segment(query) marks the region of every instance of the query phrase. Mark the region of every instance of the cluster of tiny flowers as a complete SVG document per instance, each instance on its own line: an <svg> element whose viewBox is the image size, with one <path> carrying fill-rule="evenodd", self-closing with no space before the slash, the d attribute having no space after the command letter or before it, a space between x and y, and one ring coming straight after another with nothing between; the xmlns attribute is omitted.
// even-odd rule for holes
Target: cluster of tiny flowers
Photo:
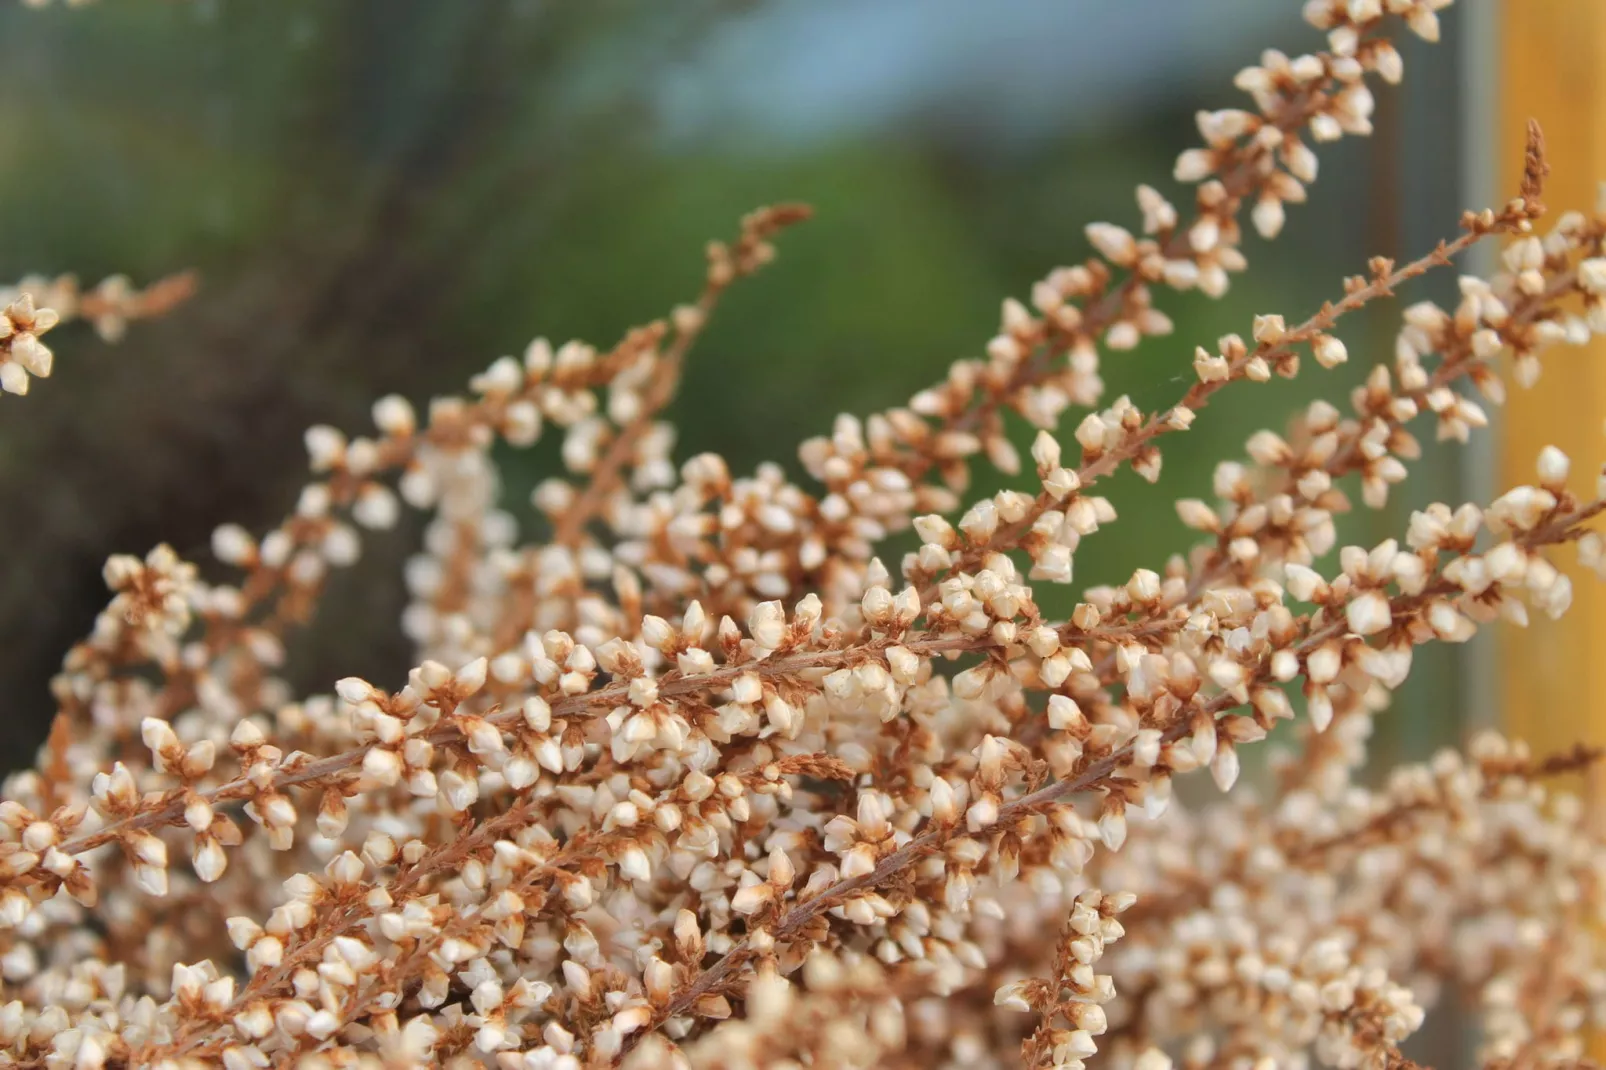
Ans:
<svg viewBox="0 0 1606 1070"><path fill-rule="evenodd" d="M163 315L191 297L198 281L193 273L184 272L160 279L142 289L136 288L125 275L109 276L90 289L84 291L75 275L64 275L53 278L30 276L11 287L0 288L0 302L12 302L27 293L38 304L54 310L62 322L87 321L105 341L117 341L123 336L130 322Z"/></svg>
<svg viewBox="0 0 1606 1070"><path fill-rule="evenodd" d="M1175 177L1199 184L1192 220L1143 186L1141 235L1103 223L1088 229L1096 257L1050 273L1026 304L1006 302L1000 334L901 409L837 422L799 451L810 488L769 464L744 478L707 453L676 463L664 414L690 350L727 289L771 260L775 235L808 214L796 205L751 213L732 242L711 244L698 297L606 348L539 341L472 378L467 396L376 402L371 435L309 430L310 478L287 519L261 536L224 524L211 547L230 575L213 579L166 547L106 563L110 603L53 681L59 712L35 768L9 778L0 805L0 1066L41 1068L486 1067L502 1070L862 1067L1407 1068L1401 1048L1431 1009L1462 996L1483 1018L1482 1058L1493 1068L1577 1062L1587 1027L1606 1024L1606 832L1548 780L1594 761L1587 750L1543 758L1495 737L1363 787L1368 735L1426 642L1464 642L1486 624L1562 614L1573 598L1565 557L1606 573L1606 486L1547 448L1531 481L1484 503L1434 503L1376 546L1339 546L1334 521L1355 492L1374 508L1409 471L1428 414L1440 439L1466 441L1507 388L1533 382L1545 349L1606 333L1606 210L1539 226L1544 158L1536 131L1519 195L1409 264L1377 259L1306 320L1270 314L1192 353L1187 389L1157 411L1102 396L1097 356L1171 329L1157 302L1171 289L1219 294L1240 268L1239 214L1270 238L1316 175L1314 144L1369 130L1369 74L1398 81L1397 25L1433 40L1441 0L1316 0L1306 10L1330 51L1296 58L1269 51L1236 79L1255 109L1206 113ZM1106 491L1125 471L1160 480L1163 449L1219 393L1347 361L1337 321L1485 240L1504 243L1497 275L1463 279L1455 307L1407 306L1394 351L1347 401L1311 403L1286 432L1260 431L1176 512L1202 539L1189 554L1081 593L1066 621L1043 615L1033 585L1073 583L1077 550L1119 519ZM407 507L429 514L401 625L419 654L406 680L339 679L330 694L296 696L281 677L288 632L313 617L328 580ZM528 446L557 428L564 470L537 486L530 510L503 506L493 449ZM114 331L179 293L57 283L59 308ZM963 499L976 455L1017 476L1027 464L1005 432L1009 411L1035 424L1029 480L979 500ZM1265 785L1238 785L1241 753L1287 721ZM11 361L52 321L19 296L6 313ZM1172 782L1196 771L1226 797L1186 806ZM910 529L916 542L900 560L885 556L886 537Z"/></svg>
<svg viewBox="0 0 1606 1070"><path fill-rule="evenodd" d="M134 289L125 276L112 276L90 291L82 293L73 275L51 280L30 276L14 286L0 287L0 392L22 395L27 394L33 377L48 378L53 371L54 353L39 337L60 324L82 319L90 322L105 341L114 341L121 337L128 321L161 315L188 298L194 289L194 277L186 274L163 279L142 291Z"/></svg>
<svg viewBox="0 0 1606 1070"><path fill-rule="evenodd" d="M1110 1027L1118 1060L1158 1045L1177 1053L1185 1065L1304 1065L1308 1056L1332 1066L1403 1066L1396 1047L1456 985L1483 1014L1482 1061L1557 1066L1582 1057L1581 1030L1606 1022L1606 947L1585 931L1603 906L1598 889L1606 858L1575 796L1547 793L1544 778L1576 770L1599 757L1584 749L1536 761L1522 746L1491 735L1475 739L1466 756L1447 750L1425 764L1396 767L1376 790L1352 782L1348 748L1362 746L1376 703L1358 689L1377 686L1358 680L1345 705L1356 713L1326 731L1347 736L1346 745L1281 757L1277 786L1257 797L1247 792L1178 819L1178 826L1145 825L1119 854L1102 855L1087 868L1090 879L1133 886L1138 904L1122 919L1131 932L1106 962L1118 990L1141 998L1118 1002ZM1324 776L1311 776L1313 763L1328 766Z"/></svg>

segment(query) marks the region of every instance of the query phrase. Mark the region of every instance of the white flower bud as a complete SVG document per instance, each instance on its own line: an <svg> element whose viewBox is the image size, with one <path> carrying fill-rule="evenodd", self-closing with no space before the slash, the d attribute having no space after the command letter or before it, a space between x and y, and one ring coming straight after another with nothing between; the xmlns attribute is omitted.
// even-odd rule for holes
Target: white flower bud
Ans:
<svg viewBox="0 0 1606 1070"><path fill-rule="evenodd" d="M1392 625L1392 612L1387 598L1379 591L1369 590L1352 599L1345 608L1346 621L1350 630L1357 635L1368 636L1384 631Z"/></svg>

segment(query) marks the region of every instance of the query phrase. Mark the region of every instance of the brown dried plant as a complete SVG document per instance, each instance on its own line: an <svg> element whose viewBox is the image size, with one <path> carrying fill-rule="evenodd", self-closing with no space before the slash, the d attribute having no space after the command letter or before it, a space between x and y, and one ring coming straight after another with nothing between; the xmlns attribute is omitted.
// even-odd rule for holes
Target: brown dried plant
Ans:
<svg viewBox="0 0 1606 1070"><path fill-rule="evenodd" d="M183 273L160 280L143 290L135 290L125 276L110 276L89 291L82 291L76 277L67 274L51 281L40 277L27 277L14 286L0 287L0 391L21 395L27 394L33 377L50 377L55 359L52 351L39 338L57 325L79 320L88 321L105 341L118 341L130 321L162 315L189 298L197 285L193 274Z"/></svg>
<svg viewBox="0 0 1606 1070"><path fill-rule="evenodd" d="M312 476L289 518L260 538L225 524L213 544L235 577L212 582L166 547L106 563L112 601L54 681L60 711L36 769L10 778L0 809L0 1065L20 1067L502 1067L1082 1067L1093 1057L1114 1068L1409 1067L1400 1047L1433 1007L1458 998L1480 1012L1488 1067L1583 1065L1585 1031L1606 1022L1606 843L1576 798L1547 785L1597 755L1539 757L1494 736L1362 786L1368 732L1424 642L1465 642L1483 624L1566 610L1572 582L1552 560L1570 545L1587 568L1606 573L1606 545L1591 524L1606 502L1570 490L1568 458L1546 449L1534 479L1487 504L1429 505L1397 540L1337 548L1334 520L1352 501L1380 507L1420 453L1414 425L1430 413L1440 439L1466 440L1512 378L1530 384L1546 348L1606 332L1606 213L1564 215L1540 229L1543 145L1535 129L1518 195L1409 264L1379 259L1301 323L1272 314L1192 355L1193 384L1162 410L1103 400L1099 356L1171 330L1160 304L1175 289L1220 295L1243 267L1240 217L1271 238L1317 174L1313 144L1370 131L1371 79L1399 80L1398 22L1431 41L1444 0L1316 0L1305 7L1329 49L1293 58L1273 51L1237 76L1253 108L1200 113L1204 145L1181 154L1175 178L1198 186L1191 216L1140 186L1141 226L1090 225L1093 259L1049 273L1026 302L1005 301L998 334L903 407L837 422L799 450L810 487L767 465L740 479L712 454L674 464L663 415L690 349L727 289L768 262L776 234L808 213L790 205L753 212L733 242L711 244L703 293L606 350L538 340L419 415L399 396L374 405L375 435L309 430ZM1192 554L1083 593L1068 621L1045 619L1032 585L1071 583L1077 546L1117 519L1100 486L1127 470L1158 480L1163 447L1219 392L1346 361L1336 321L1487 239L1504 243L1497 275L1461 278L1457 304L1407 306L1394 352L1341 407L1320 400L1216 469L1213 501L1179 497L1178 515L1204 537ZM330 694L296 698L279 678L285 633L313 615L330 571L358 558L361 528L391 528L404 502L431 515L422 550L405 572L418 665L399 688L347 677ZM64 282L9 296L0 377L48 373L46 305L116 328L183 295L180 282L137 296L112 283L86 295ZM561 428L563 471L533 493L546 536L528 542L499 502L492 446L531 444ZM1012 418L1036 426L1028 487L964 503L975 463L1020 474ZM1288 719L1294 748L1260 792L1238 788L1239 754ZM1226 799L1196 810L1173 803L1172 778L1205 768ZM877 547L912 527L919 548L885 563Z"/></svg>

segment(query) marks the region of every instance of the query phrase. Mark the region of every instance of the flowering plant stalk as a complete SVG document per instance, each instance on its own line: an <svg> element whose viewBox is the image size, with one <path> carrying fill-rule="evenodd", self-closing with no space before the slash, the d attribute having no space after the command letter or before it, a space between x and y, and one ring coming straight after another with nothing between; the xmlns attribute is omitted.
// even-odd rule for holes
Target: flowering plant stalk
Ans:
<svg viewBox="0 0 1606 1070"><path fill-rule="evenodd" d="M1534 381L1544 349L1606 332L1606 212L1543 219L1544 143L1533 129L1522 185L1503 207L1464 214L1458 233L1407 264L1377 258L1305 319L1258 315L1247 331L1191 350L1192 385L1156 412L1103 396L1100 355L1170 333L1169 292L1221 294L1244 267L1242 217L1270 239L1317 176L1315 144L1370 131L1373 81L1399 81L1398 28L1435 40L1442 0L1314 0L1305 7L1328 50L1294 57L1270 51L1236 78L1253 107L1199 114L1203 145L1179 156L1175 179L1197 185L1191 212L1140 186L1138 226L1090 225L1093 258L1055 271L1003 309L997 334L904 406L835 424L800 447L807 487L768 464L744 478L707 453L675 464L664 414L693 345L728 288L762 268L805 209L787 204L749 214L734 241L711 244L702 293L607 349L538 340L419 413L399 396L375 403L373 435L309 430L312 476L288 518L261 536L224 524L212 542L233 576L212 581L166 546L106 563L111 602L53 682L59 712L36 769L12 776L0 806L0 1065L20 1067L497 1067L503 1070L805 1066L1257 1067L1409 1067L1400 1045L1453 993L1480 1011L1488 1067L1581 1065L1585 1029L1606 1020L1606 841L1575 798L1550 785L1599 757L1587 749L1545 757L1492 735L1363 787L1367 735L1425 642L1463 642L1486 624L1566 611L1573 591L1558 555L1606 574L1606 476L1581 496L1559 451L1539 456L1534 480L1486 503L1432 504L1378 546L1336 546L1335 514L1383 504L1419 454L1417 424L1464 442L1507 389ZM1101 483L1162 476L1162 451L1218 393L1347 361L1338 321L1486 240L1503 245L1499 273L1462 279L1455 306L1408 305L1394 352L1341 407L1322 399L1216 468L1211 500L1178 493L1177 514L1202 540L1190 555L1083 592L1067 621L1044 616L1034 585L1072 583L1076 549L1118 520ZM405 505L430 514L402 623L419 654L405 683L342 678L332 694L296 697L280 678L286 634L313 615L330 572L357 560L362 530L391 528ZM34 284L8 300L0 376L49 372L36 336L69 310L107 325L162 310L165 299ZM493 445L528 446L556 427L565 466L532 496L547 535L527 543L499 499ZM1295 745L1262 792L1239 788L1240 754L1286 720ZM1205 770L1225 799L1199 809L1173 801L1174 778ZM967 503L972 468L984 462L1024 484ZM887 537L912 528L919 546L895 562L878 555ZM1010 443L1008 413L1038 429L1027 458Z"/></svg>

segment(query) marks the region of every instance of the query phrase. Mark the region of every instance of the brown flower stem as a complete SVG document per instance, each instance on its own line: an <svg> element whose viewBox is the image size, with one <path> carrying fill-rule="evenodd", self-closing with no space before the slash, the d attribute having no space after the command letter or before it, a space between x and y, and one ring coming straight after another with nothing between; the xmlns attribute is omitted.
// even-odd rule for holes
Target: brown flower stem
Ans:
<svg viewBox="0 0 1606 1070"><path fill-rule="evenodd" d="M1444 354L1424 387L1400 392L1397 396L1416 404L1420 416L1423 402L1435 390L1449 385L1491 361L1472 356L1470 340ZM1536 322L1575 290L1577 271L1569 270L1558 274L1540 294L1523 297L1512 313L1512 323L1524 325ZM1210 558L1189 582L1186 600L1192 602L1206 589L1225 578L1230 569L1231 559L1226 549L1232 537L1225 531L1220 534ZM1362 464L1360 435L1366 428L1363 424L1320 468L1336 479L1351 474ZM1261 494L1257 500L1264 501L1278 494L1292 492L1296 480L1290 471L1274 488ZM1400 430L1407 424L1388 411L1375 418L1385 421L1390 430Z"/></svg>
<svg viewBox="0 0 1606 1070"><path fill-rule="evenodd" d="M1111 324L1142 284L1156 281L1132 272L1114 289L1105 293L1085 311L1076 330L1050 337L1037 352L1021 362L1010 379L995 390L988 390L976 404L946 417L935 431L972 431L997 418L998 410L1051 376L1057 359L1067 353L1078 338L1096 336ZM1225 199L1236 206L1255 189L1262 176L1262 164L1271 151L1251 138L1236 148L1240 155L1226 163L1218 177L1225 190ZM1313 87L1291 100L1279 114L1269 117L1268 124L1286 136L1297 134L1328 99L1322 87ZM1164 246L1163 255L1167 259L1191 254L1188 226L1179 224ZM926 453L916 453L899 466L915 482L933 468L937 458Z"/></svg>
<svg viewBox="0 0 1606 1070"><path fill-rule="evenodd" d="M148 809L109 822L97 830L62 843L59 849L68 854L80 854L100 847L132 832L180 823L187 801L197 797L215 805L251 799L263 791L281 792L330 784L356 773L375 744L371 743L319 759L294 754L281 764L265 787L242 775L215 787L187 794L179 788L144 802ZM749 671L770 680L789 679L810 671L885 659L885 649L898 644L919 655L988 650L998 646L989 636L913 635L899 640L889 636L875 637L843 648L819 650L721 666L712 673L692 677L672 672L659 679L659 695L673 697L717 690ZM628 701L630 684L626 681L551 702L553 721L588 716ZM1063 640L1076 643L1111 640L1154 634L1175 626L1160 622L1141 622L1135 625L1120 624L1087 630L1061 625ZM456 725L447 721L423 736L437 747L462 744L464 735ZM512 727L522 722L522 710L516 708L491 711L483 719L499 727Z"/></svg>
<svg viewBox="0 0 1606 1070"><path fill-rule="evenodd" d="M1465 233L1452 241L1439 243L1432 251L1417 260L1375 275L1370 282L1347 293L1338 303L1325 303L1322 309L1275 342L1261 343L1233 363L1225 379L1195 382L1175 405L1151 416L1141 428L1123 438L1118 445L1093 457L1076 470L1079 487L1073 498L1136 457L1156 439L1169 432L1181 430L1172 417L1179 409L1195 413L1207 406L1212 396L1231 383L1242 380L1249 362L1258 358L1272 364L1291 356L1297 348L1331 329L1341 315L1357 310L1373 300L1393 295L1395 287L1436 267L1449 266L1455 256L1488 236L1513 230L1528 218L1525 210L1507 212L1487 223L1471 212L1462 220ZM1043 491L1023 518L999 529L985 543L967 548L947 571L951 575L975 569L988 554L1013 550L1044 513L1062 501ZM927 601L935 592L935 584L926 590Z"/></svg>
<svg viewBox="0 0 1606 1070"><path fill-rule="evenodd" d="M768 259L759 251L767 247L767 240L785 228L807 220L813 212L807 205L788 204L762 209L744 219L741 236L731 249L716 245L711 252L711 268L691 316L677 317L673 342L654 365L650 382L643 394L641 411L614 438L579 496L556 522L552 542L573 547L581 543L587 523L602 512L610 496L617 489L641 439L653 427L653 418L669 404L677 389L686 355L702 334L721 297L733 282L756 272Z"/></svg>

